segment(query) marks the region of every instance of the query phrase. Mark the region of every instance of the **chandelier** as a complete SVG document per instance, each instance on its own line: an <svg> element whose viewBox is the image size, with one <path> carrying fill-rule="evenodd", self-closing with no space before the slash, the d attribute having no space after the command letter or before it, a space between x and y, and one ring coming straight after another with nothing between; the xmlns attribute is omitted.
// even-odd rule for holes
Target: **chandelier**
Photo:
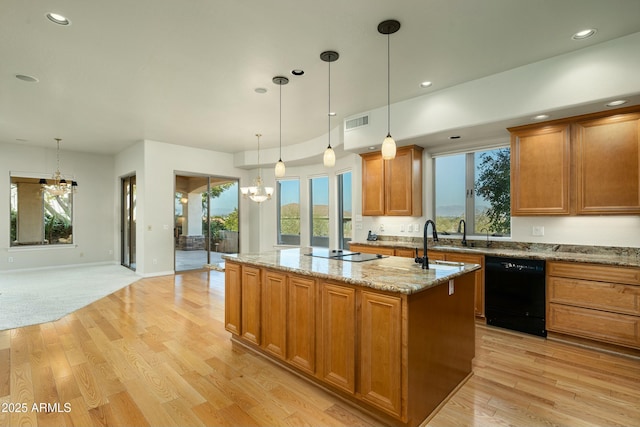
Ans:
<svg viewBox="0 0 640 427"><path fill-rule="evenodd" d="M270 199L274 191L274 187L265 187L262 179L259 174L254 180L252 186L240 188L242 194L244 198L248 197L250 199L255 202L260 203ZM261 134L255 134L258 139L258 168L260 165L260 147L259 143Z"/></svg>
<svg viewBox="0 0 640 427"><path fill-rule="evenodd" d="M57 166L51 180L40 179L39 183L43 189L47 185L47 192L55 196L63 196L73 191L75 193L77 190L77 183L75 180L67 181L60 171L60 138L54 138L57 144L57 149L56 153L57 161Z"/></svg>

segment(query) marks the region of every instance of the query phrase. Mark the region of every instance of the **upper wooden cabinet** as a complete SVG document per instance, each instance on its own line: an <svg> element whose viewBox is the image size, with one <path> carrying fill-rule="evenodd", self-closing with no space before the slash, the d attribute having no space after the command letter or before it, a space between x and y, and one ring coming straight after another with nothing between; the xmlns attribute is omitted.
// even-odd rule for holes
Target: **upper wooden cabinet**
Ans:
<svg viewBox="0 0 640 427"><path fill-rule="evenodd" d="M395 159L386 161L382 159L380 152L362 154L362 213L366 216L422 216L422 148L417 146L398 147Z"/></svg>
<svg viewBox="0 0 640 427"><path fill-rule="evenodd" d="M570 172L570 133L568 123L560 125L518 129L511 132L511 212L513 216L540 215L565 215L570 213L569 196Z"/></svg>
<svg viewBox="0 0 640 427"><path fill-rule="evenodd" d="M640 213L640 113L634 113L581 121L574 123L573 136L576 170L577 214L593 214L624 213L635 214Z"/></svg>
<svg viewBox="0 0 640 427"><path fill-rule="evenodd" d="M512 216L588 214L640 214L640 107L636 106L509 129L511 136L511 212Z"/></svg>

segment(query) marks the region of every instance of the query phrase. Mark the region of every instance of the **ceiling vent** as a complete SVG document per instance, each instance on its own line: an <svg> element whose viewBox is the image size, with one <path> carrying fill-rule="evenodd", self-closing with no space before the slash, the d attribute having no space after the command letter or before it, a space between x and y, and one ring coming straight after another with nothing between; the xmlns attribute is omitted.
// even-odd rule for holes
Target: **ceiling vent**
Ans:
<svg viewBox="0 0 640 427"><path fill-rule="evenodd" d="M368 126L369 122L369 116L370 115L366 114L365 115L345 120L345 129L344 127L345 132L350 131L354 129L366 126Z"/></svg>

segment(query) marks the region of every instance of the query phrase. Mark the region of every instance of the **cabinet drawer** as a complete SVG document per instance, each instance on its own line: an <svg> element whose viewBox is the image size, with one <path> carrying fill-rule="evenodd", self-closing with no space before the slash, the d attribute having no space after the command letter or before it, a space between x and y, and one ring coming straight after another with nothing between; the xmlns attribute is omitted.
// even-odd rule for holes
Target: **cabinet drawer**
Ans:
<svg viewBox="0 0 640 427"><path fill-rule="evenodd" d="M588 280L609 282L631 284L640 284L640 269L632 267L612 266L593 264L574 263L564 262L547 262L547 274L550 276L557 276Z"/></svg>
<svg viewBox="0 0 640 427"><path fill-rule="evenodd" d="M395 252L394 248L390 247L374 246L362 245L352 244L349 249L354 252L357 252L373 254L379 254L383 255L394 256Z"/></svg>
<svg viewBox="0 0 640 427"><path fill-rule="evenodd" d="M548 277L548 294L549 302L561 303L634 315L640 315L640 286L628 285L613 283L599 282L576 279L556 277Z"/></svg>
<svg viewBox="0 0 640 427"><path fill-rule="evenodd" d="M415 258L415 249L405 248L396 248L395 251L395 256L414 258Z"/></svg>
<svg viewBox="0 0 640 427"><path fill-rule="evenodd" d="M640 348L640 317L622 314L612 313L598 310L568 306L560 304L550 303L548 308L547 329L551 331L569 334L636 348Z"/></svg>

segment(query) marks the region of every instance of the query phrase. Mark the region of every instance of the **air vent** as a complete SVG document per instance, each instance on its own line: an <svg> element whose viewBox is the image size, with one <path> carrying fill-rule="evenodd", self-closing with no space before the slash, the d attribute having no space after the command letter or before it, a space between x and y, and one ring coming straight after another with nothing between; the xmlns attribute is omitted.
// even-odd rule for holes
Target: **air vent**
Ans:
<svg viewBox="0 0 640 427"><path fill-rule="evenodd" d="M358 117L345 120L345 132L348 131L365 126L369 125L369 116L367 113L366 115Z"/></svg>

